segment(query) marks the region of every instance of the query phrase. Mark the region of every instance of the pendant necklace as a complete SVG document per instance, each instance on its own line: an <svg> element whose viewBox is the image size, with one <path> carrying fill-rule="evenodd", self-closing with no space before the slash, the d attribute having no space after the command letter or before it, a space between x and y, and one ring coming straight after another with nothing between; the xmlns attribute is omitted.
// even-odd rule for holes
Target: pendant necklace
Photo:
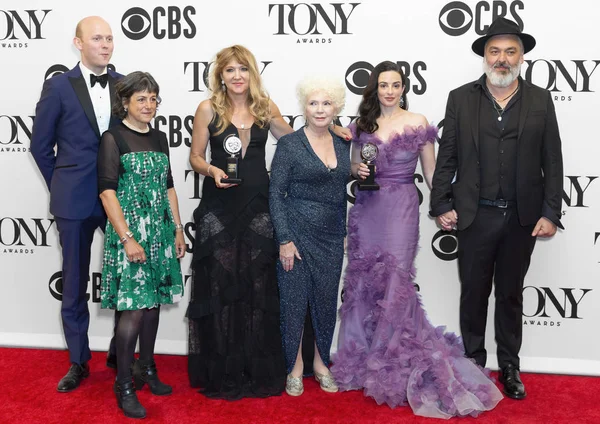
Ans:
<svg viewBox="0 0 600 424"><path fill-rule="evenodd" d="M492 103L494 108L498 115L497 121L502 121L502 115L504 111L504 109L498 106L495 100L492 100Z"/></svg>
<svg viewBox="0 0 600 424"><path fill-rule="evenodd" d="M504 110L498 103L503 102L510 98L518 91L519 87L519 85L517 85L517 86L513 92L503 99L499 100L494 97L488 89L488 92L492 98L492 103L494 108L498 115L497 121L501 122L502 120L502 115L504 111Z"/></svg>

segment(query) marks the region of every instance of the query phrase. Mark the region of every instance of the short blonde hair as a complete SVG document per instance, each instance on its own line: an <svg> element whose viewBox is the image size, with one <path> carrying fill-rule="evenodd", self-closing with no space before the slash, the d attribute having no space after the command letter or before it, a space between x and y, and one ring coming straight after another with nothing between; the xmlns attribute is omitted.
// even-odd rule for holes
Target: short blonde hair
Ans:
<svg viewBox="0 0 600 424"><path fill-rule="evenodd" d="M302 79L297 86L297 95L302 111L304 112L306 108L309 96L317 92L324 92L331 100L335 108L335 115L339 114L343 109L345 105L345 88L338 78L319 76L309 76Z"/></svg>

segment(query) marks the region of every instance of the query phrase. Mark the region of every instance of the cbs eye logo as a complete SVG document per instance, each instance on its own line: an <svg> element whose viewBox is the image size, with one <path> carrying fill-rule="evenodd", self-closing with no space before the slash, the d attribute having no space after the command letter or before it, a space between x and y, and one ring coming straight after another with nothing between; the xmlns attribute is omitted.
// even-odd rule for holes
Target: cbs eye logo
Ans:
<svg viewBox="0 0 600 424"><path fill-rule="evenodd" d="M62 271L58 271L51 276L49 282L49 290L52 297L59 301L62 301L63 282L62 277Z"/></svg>
<svg viewBox="0 0 600 424"><path fill-rule="evenodd" d="M124 34L129 38L133 40L139 40L145 37L151 31L151 20L149 15L143 8L135 7L126 11L122 18L121 25Z"/></svg>
<svg viewBox="0 0 600 424"><path fill-rule="evenodd" d="M447 231L439 230L433 237L431 245L433 253L440 259L446 261L451 261L457 259L458 255L458 249L457 230Z"/></svg>
<svg viewBox="0 0 600 424"><path fill-rule="evenodd" d="M69 70L66 66L59 64L55 64L50 67L46 72L44 78L46 80L58 75L62 74L68 71Z"/></svg>
<svg viewBox="0 0 600 424"><path fill-rule="evenodd" d="M447 34L451 36L459 36L464 34L472 28L479 35L485 35L487 32L491 23L498 18L503 17L510 19L516 22L520 29L523 30L524 25L519 12L524 9L524 3L520 0L507 1L497 0L491 1L478 1L473 8L469 7L466 3L459 1L453 1L445 5L441 10L439 16L439 24L441 29Z"/></svg>
<svg viewBox="0 0 600 424"><path fill-rule="evenodd" d="M63 284L62 271L58 271L51 276L49 280L48 285L49 291L52 297L58 301L63 301ZM100 287L102 275L98 272L94 272L87 280L92 282L91 290L92 294L86 292L85 297L86 301L92 300L92 302L99 303L100 301Z"/></svg>
<svg viewBox="0 0 600 424"><path fill-rule="evenodd" d="M447 34L453 36L459 36L465 34L470 29L473 18L473 14L470 8L463 2L454 1L444 6L440 12L439 19L439 23L442 30Z"/></svg>
<svg viewBox="0 0 600 424"><path fill-rule="evenodd" d="M396 61L395 63L399 66L406 80L406 87L407 93L411 92L417 95L423 95L428 87L423 73L427 70L427 64L422 61L416 61L411 63L404 61ZM364 61L359 61L350 65L345 74L345 80L348 90L357 95L361 96L368 83L375 66L368 62Z"/></svg>
<svg viewBox="0 0 600 424"><path fill-rule="evenodd" d="M353 177L350 177L346 187L347 200L350 204L354 205L356 200L356 191L358 188L358 180Z"/></svg>
<svg viewBox="0 0 600 424"><path fill-rule="evenodd" d="M347 88L353 93L357 95L362 95L363 91L366 87L370 76L374 68L374 66L367 62L360 61L351 65L346 72L345 79Z"/></svg>
<svg viewBox="0 0 600 424"><path fill-rule="evenodd" d="M147 36L151 31L155 39L177 39L182 36L191 40L196 34L196 27L192 19L196 12L194 6L187 6L182 9L176 6L163 7L159 6L152 10L151 14L143 8L137 7L130 8L123 14L121 22L121 27L125 36L132 40L140 40Z"/></svg>

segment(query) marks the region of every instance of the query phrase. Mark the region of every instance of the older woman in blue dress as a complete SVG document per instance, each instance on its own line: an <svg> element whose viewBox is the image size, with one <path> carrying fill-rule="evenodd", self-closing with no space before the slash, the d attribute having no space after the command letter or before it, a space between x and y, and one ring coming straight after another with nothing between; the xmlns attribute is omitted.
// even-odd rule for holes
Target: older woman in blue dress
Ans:
<svg viewBox="0 0 600 424"><path fill-rule="evenodd" d="M270 211L279 247L278 281L280 290L282 337L288 375L285 392L295 397L303 393L303 362L301 348L302 333L306 315L309 310L315 334L315 353L313 363L314 374L324 391L333 392L339 390L328 369L329 355L336 319L337 297L344 252L344 238L346 234L346 184L350 174L349 143L335 135L330 129L330 124L343 107L345 100L345 88L340 82L322 78L307 78L298 85L298 97L306 119L306 126L280 138L272 164L270 192Z"/></svg>

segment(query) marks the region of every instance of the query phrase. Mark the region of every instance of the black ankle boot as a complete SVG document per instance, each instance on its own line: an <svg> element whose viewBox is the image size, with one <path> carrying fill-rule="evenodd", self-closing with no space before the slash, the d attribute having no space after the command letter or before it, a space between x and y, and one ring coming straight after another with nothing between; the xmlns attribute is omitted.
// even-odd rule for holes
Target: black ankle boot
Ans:
<svg viewBox="0 0 600 424"><path fill-rule="evenodd" d="M138 360L133 363L132 371L136 389L141 390L143 386L147 383L153 395L167 395L172 393L172 387L161 382L158 377L155 362L145 363L139 360Z"/></svg>
<svg viewBox="0 0 600 424"><path fill-rule="evenodd" d="M114 390L119 408L123 410L125 416L132 418L146 418L146 410L140 403L135 392L135 388L131 380L126 380L124 381L115 381Z"/></svg>

